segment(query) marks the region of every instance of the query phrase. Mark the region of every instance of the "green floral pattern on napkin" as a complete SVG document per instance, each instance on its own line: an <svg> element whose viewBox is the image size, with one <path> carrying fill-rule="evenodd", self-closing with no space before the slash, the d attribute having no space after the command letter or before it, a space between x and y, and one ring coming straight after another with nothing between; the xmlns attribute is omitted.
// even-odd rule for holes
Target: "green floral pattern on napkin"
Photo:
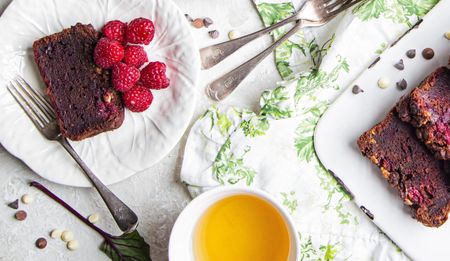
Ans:
<svg viewBox="0 0 450 261"><path fill-rule="evenodd" d="M390 20L395 23L403 23L411 27L413 21L417 18L423 17L439 0L372 0L370 1L366 1L358 5L353 11L356 16L364 21L375 19L382 17L386 19Z"/></svg>
<svg viewBox="0 0 450 261"><path fill-rule="evenodd" d="M315 154L313 138L314 130L321 116L337 96L380 54L399 36L406 31L435 4L437 0L370 0L362 3L322 28L300 31L275 50L276 67L284 80L271 90L261 93L259 113L239 108L210 108L194 125L187 141L181 176L193 196L215 186L228 185L259 187L274 195L293 217L297 225L300 238L301 260L404 260L408 258L390 240L373 225L351 201L350 197L321 163ZM266 27L291 15L299 5L299 1L277 0L253 0ZM275 40L289 29L287 25L271 33ZM366 35L358 37L363 32L375 28L385 28L372 31L370 42L365 40Z"/></svg>

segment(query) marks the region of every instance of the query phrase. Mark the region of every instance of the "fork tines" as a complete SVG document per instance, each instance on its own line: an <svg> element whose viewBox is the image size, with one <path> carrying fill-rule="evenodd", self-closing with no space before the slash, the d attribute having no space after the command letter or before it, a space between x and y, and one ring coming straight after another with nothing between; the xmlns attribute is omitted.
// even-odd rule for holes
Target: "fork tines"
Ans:
<svg viewBox="0 0 450 261"><path fill-rule="evenodd" d="M55 114L53 109L50 105L47 100L34 90L21 76L17 76L17 77L13 79L7 87L8 90L13 97L18 103L26 113L27 115L38 128L43 128L47 124L55 120Z"/></svg>
<svg viewBox="0 0 450 261"><path fill-rule="evenodd" d="M358 3L362 1L363 0L336 0L336 1L330 4L326 7L327 9L327 16L332 17L336 16L336 15L345 10Z"/></svg>

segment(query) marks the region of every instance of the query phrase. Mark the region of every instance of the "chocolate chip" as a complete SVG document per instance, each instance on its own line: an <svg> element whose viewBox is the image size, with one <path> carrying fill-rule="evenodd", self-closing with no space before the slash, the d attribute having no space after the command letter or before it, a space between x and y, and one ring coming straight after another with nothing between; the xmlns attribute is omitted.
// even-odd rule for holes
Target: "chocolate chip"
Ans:
<svg viewBox="0 0 450 261"><path fill-rule="evenodd" d="M448 32L444 33L444 37L448 40L450 40L450 31L446 31Z"/></svg>
<svg viewBox="0 0 450 261"><path fill-rule="evenodd" d="M363 92L365 91L358 86L359 85L354 85L352 89L352 93L355 94L357 94L361 92Z"/></svg>
<svg viewBox="0 0 450 261"><path fill-rule="evenodd" d="M198 18L194 20L193 19L192 25L196 28L200 28L204 26L203 19Z"/></svg>
<svg viewBox="0 0 450 261"><path fill-rule="evenodd" d="M38 238L35 243L36 247L38 247L40 249L44 249L47 245L47 240L44 238Z"/></svg>
<svg viewBox="0 0 450 261"><path fill-rule="evenodd" d="M15 214L15 218L20 221L22 221L26 219L27 215L27 213L25 211L21 210L17 211Z"/></svg>
<svg viewBox="0 0 450 261"><path fill-rule="evenodd" d="M186 19L187 19L188 22L193 22L192 16L191 18L189 14L184 14Z"/></svg>
<svg viewBox="0 0 450 261"><path fill-rule="evenodd" d="M213 24L213 20L211 18L207 17L203 19L203 23L206 28L207 28L211 25Z"/></svg>
<svg viewBox="0 0 450 261"><path fill-rule="evenodd" d="M399 70L403 70L404 68L404 66L403 59L400 59L395 65L394 63L394 67Z"/></svg>
<svg viewBox="0 0 450 261"><path fill-rule="evenodd" d="M396 83L396 86L401 90L405 90L407 87L407 83L405 79L404 79L400 80L400 81Z"/></svg>
<svg viewBox="0 0 450 261"><path fill-rule="evenodd" d="M219 35L219 31L215 30L211 30L213 31L209 31L208 33L211 38L216 39Z"/></svg>
<svg viewBox="0 0 450 261"><path fill-rule="evenodd" d="M413 59L416 55L416 51L415 49L411 49L406 52L406 56L411 59Z"/></svg>
<svg viewBox="0 0 450 261"><path fill-rule="evenodd" d="M241 35L240 34L239 32L235 30L231 30L230 32L229 30L228 36L230 40L232 40L237 38Z"/></svg>
<svg viewBox="0 0 450 261"><path fill-rule="evenodd" d="M19 204L19 200L17 198L16 200L8 204L8 208L9 207L13 209L18 209Z"/></svg>
<svg viewBox="0 0 450 261"><path fill-rule="evenodd" d="M386 77L380 77L377 82L378 86L382 89L385 89L389 87L391 83L390 79Z"/></svg>
<svg viewBox="0 0 450 261"><path fill-rule="evenodd" d="M434 56L434 50L430 48L425 48L422 52L422 56L427 60L429 60L433 58Z"/></svg>

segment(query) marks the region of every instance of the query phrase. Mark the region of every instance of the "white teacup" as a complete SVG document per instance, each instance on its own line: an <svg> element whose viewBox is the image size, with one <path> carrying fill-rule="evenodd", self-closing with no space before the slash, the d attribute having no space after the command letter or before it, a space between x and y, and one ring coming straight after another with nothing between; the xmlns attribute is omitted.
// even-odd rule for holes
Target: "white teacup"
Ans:
<svg viewBox="0 0 450 261"><path fill-rule="evenodd" d="M299 250L299 238L292 219L285 209L269 194L259 189L238 187L222 186L206 192L195 198L181 213L176 221L171 233L169 245L169 261L195 261L193 246L194 230L199 220L208 208L220 200L227 197L235 195L252 195L267 202L275 208L279 212L287 227L290 239L290 247L288 261L294 261L299 260L300 251Z"/></svg>

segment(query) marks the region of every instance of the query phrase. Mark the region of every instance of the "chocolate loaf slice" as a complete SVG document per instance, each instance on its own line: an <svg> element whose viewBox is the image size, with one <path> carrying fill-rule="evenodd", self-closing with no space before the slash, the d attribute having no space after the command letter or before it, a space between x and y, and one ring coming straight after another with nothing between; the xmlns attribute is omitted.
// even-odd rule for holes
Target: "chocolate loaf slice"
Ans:
<svg viewBox="0 0 450 261"><path fill-rule="evenodd" d="M412 212L412 216L425 225L432 227L437 227L443 224L447 219L448 213L450 209L450 174L445 162L435 158L422 142L418 140L415 134L415 128L411 125L403 121L392 110L384 120L371 129L364 133L358 140L359 147L364 156L370 159L373 163L379 167L383 176L393 188L397 190L404 202Z"/></svg>
<svg viewBox="0 0 450 261"><path fill-rule="evenodd" d="M436 70L431 74L416 88L398 104L397 109L399 116L402 120L411 124L416 128L416 133L419 139L423 141L427 146L435 155L438 159L450 160L450 68L442 67Z"/></svg>
<svg viewBox="0 0 450 261"><path fill-rule="evenodd" d="M63 31L37 40L33 43L34 57L40 73L47 87L47 92L53 104L61 131L64 136L72 140L81 140L99 133L120 127L124 119L124 110L120 95L112 87L109 72L96 66L93 59L93 52L100 35L91 25L84 25L79 23Z"/></svg>

